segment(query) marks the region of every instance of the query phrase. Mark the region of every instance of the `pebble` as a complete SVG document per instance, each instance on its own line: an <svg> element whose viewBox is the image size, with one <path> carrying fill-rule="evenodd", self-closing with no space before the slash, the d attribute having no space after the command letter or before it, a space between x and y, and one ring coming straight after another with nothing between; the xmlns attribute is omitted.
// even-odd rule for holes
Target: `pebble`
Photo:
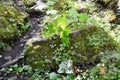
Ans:
<svg viewBox="0 0 120 80"><path fill-rule="evenodd" d="M0 55L0 59L2 56L3 55Z"/></svg>
<svg viewBox="0 0 120 80"><path fill-rule="evenodd" d="M0 76L0 80L3 80L5 78L1 77Z"/></svg>

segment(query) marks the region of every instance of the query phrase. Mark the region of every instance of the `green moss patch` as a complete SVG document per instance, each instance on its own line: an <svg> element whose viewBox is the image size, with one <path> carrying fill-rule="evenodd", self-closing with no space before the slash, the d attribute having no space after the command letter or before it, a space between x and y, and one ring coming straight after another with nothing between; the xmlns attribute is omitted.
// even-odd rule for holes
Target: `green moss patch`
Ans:
<svg viewBox="0 0 120 80"><path fill-rule="evenodd" d="M2 42L6 44L10 42L12 40L13 40L23 32L20 30L20 26L21 28L24 24L25 26L26 21L25 23L25 17L26 19L28 15L26 15L28 14L19 10L14 6L12 6L8 4L6 5L7 4L2 4L1 2L0 7L0 42Z"/></svg>

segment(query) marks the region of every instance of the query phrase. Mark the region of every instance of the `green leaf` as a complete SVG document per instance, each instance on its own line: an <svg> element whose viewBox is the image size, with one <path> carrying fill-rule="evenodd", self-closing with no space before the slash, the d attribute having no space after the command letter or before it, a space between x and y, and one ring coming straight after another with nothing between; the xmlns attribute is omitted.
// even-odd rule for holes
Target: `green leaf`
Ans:
<svg viewBox="0 0 120 80"><path fill-rule="evenodd" d="M55 28L54 23L53 25L52 23L48 25L48 29L50 34L54 33L55 31L54 26Z"/></svg>
<svg viewBox="0 0 120 80"><path fill-rule="evenodd" d="M79 19L80 17L81 22L85 22L88 18L88 14L84 13L80 13L82 14L79 14Z"/></svg>
<svg viewBox="0 0 120 80"><path fill-rule="evenodd" d="M64 45L65 46L70 46L68 44L70 43L69 38L70 37L62 37L62 42Z"/></svg>
<svg viewBox="0 0 120 80"><path fill-rule="evenodd" d="M61 17L61 16L57 18L58 26L59 26L64 30L67 25L67 21L65 16Z"/></svg>
<svg viewBox="0 0 120 80"><path fill-rule="evenodd" d="M21 73L23 70L22 66L21 68L20 66L17 71Z"/></svg>
<svg viewBox="0 0 120 80"><path fill-rule="evenodd" d="M71 31L71 30L67 28L68 29L64 29L61 33L60 31L60 38L64 37L68 37Z"/></svg>
<svg viewBox="0 0 120 80"><path fill-rule="evenodd" d="M64 29L61 33L60 31L60 37L63 43L63 44L68 45L69 43L69 35L71 31L71 30L67 28L68 29Z"/></svg>
<svg viewBox="0 0 120 80"><path fill-rule="evenodd" d="M49 6L52 6L56 3L52 1L48 1L46 4Z"/></svg>
<svg viewBox="0 0 120 80"><path fill-rule="evenodd" d="M55 72L51 72L53 73L50 73L49 78L50 76L50 80L57 80L57 78L58 78L56 73Z"/></svg>
<svg viewBox="0 0 120 80"><path fill-rule="evenodd" d="M76 17L80 14L74 9L69 9L71 10L67 11L71 17L76 18L78 18Z"/></svg>

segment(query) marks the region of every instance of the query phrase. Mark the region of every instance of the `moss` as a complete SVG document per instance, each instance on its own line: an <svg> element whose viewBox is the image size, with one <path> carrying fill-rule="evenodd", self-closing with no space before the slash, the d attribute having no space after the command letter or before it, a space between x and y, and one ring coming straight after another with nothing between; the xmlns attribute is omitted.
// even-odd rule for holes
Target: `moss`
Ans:
<svg viewBox="0 0 120 80"><path fill-rule="evenodd" d="M32 43L34 44L30 47L28 45L27 50L25 53L29 53L27 55L27 57L28 55L27 60L30 64L31 65L35 67L33 68L45 68L43 67L49 68L50 65L51 64L52 64L51 58L52 59L53 58L53 54L51 53L55 50L54 49L50 47L50 44L52 43L48 42L41 41L39 42ZM48 65L49 65L49 66L45 66Z"/></svg>
<svg viewBox="0 0 120 80"><path fill-rule="evenodd" d="M0 17L1 24L2 24L0 28L0 34L1 32L0 38L1 36L2 40L7 39L14 39L15 36L18 31L16 25L13 24L13 25L8 22L5 17ZM2 28L2 26L3 26L3 27ZM11 35L10 36L10 34L11 34Z"/></svg>
<svg viewBox="0 0 120 80"><path fill-rule="evenodd" d="M81 29L71 33L70 36L70 46L69 48L65 48L70 51L71 51L72 55L71 53L71 57L73 60L74 64L79 64L79 65L86 62L87 61L93 61L89 59L93 59L92 57L100 53L100 52L104 52L106 50L113 50L120 49L119 47L118 49L118 45L115 44L113 38L106 33L103 29L96 27L87 27L82 29ZM61 42L59 37L55 38L57 39L52 38L51 40L47 39L48 40L43 39L39 41L31 42L32 45L29 46L29 43L26 47L25 55L26 54L28 55L27 59L28 63L31 63L29 64L33 66L31 67L38 68L51 68L50 65L54 65L56 63L53 63L54 52L58 47L59 49L59 45ZM53 48L49 45L54 45L52 44L56 44ZM72 47L74 48L71 48Z"/></svg>
<svg viewBox="0 0 120 80"><path fill-rule="evenodd" d="M22 5L29 7L33 6L36 2L35 0L22 0Z"/></svg>
<svg viewBox="0 0 120 80"><path fill-rule="evenodd" d="M7 5L3 3L0 3L0 42L2 42L6 44L7 43L8 43L13 40L19 35L17 34L21 34L23 32L18 28L21 26L25 24L25 17L26 19L28 15L26 13L19 10L14 6L12 6L8 4Z"/></svg>
<svg viewBox="0 0 120 80"><path fill-rule="evenodd" d="M119 51L116 49L119 49L120 51L120 48L117 42L102 29L97 27L88 27L90 28L83 29L80 31L76 32L76 34L71 36L71 46L78 46L76 47L75 47L71 50L73 51L74 49L74 55L72 56L75 63L80 63L78 64L83 63L86 61L91 61L89 60L93 58L92 57L100 53L100 52L104 52L106 50L114 50Z"/></svg>

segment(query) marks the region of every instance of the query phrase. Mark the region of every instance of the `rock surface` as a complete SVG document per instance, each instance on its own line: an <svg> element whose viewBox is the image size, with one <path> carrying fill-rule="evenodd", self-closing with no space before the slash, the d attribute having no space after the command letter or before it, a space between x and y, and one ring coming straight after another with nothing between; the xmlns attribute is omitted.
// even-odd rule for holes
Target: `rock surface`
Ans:
<svg viewBox="0 0 120 80"><path fill-rule="evenodd" d="M17 5L21 7L28 12L37 12L41 13L42 10L46 8L46 4L41 0L18 0L20 1L16 1Z"/></svg>
<svg viewBox="0 0 120 80"><path fill-rule="evenodd" d="M71 47L65 49L72 51L71 52L71 57L73 61L73 63L79 65L88 61L88 62L94 60L92 59L97 59L93 57L98 54L102 51L107 50L115 50L116 48L119 49L117 45L115 43L117 42L113 40L103 29L96 27L87 27L82 29L81 29L74 32L70 34L70 45ZM26 50L24 52L27 56L27 60L30 65L34 68L49 68L54 67L51 65L54 65L54 53L55 55L54 51L58 48L59 48L59 46L61 42L60 43L60 38L57 36L56 38L48 39L33 38L28 41L26 46ZM57 44L53 47L51 47L51 45L55 45L53 44ZM90 44L93 43L95 44ZM102 36L101 34L102 32ZM71 48L72 47L74 48Z"/></svg>

